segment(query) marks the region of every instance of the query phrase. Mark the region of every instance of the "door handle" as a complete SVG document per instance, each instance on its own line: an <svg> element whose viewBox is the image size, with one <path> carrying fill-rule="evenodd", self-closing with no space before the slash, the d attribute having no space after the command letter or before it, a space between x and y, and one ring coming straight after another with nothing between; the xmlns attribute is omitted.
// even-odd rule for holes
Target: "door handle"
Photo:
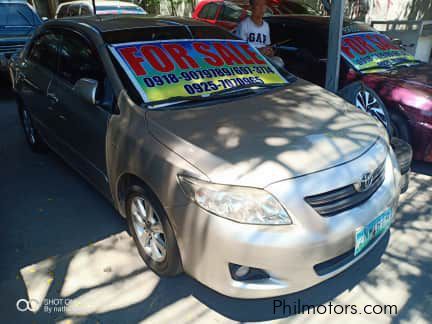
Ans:
<svg viewBox="0 0 432 324"><path fill-rule="evenodd" d="M51 93L47 93L47 96L52 102L54 104L58 103L59 99L58 98L55 94Z"/></svg>
<svg viewBox="0 0 432 324"><path fill-rule="evenodd" d="M68 120L67 119L64 115L58 115L58 119L59 118L64 121Z"/></svg>

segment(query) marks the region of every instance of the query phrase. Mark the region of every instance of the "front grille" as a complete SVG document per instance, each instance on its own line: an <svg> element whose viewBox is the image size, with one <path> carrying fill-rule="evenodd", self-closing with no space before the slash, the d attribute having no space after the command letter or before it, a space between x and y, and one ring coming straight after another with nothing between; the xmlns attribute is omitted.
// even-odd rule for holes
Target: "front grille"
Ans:
<svg viewBox="0 0 432 324"><path fill-rule="evenodd" d="M328 217L335 215L358 206L369 199L378 189L384 181L385 177L385 163L381 163L383 164L372 173L372 182L370 186L367 190L360 192L356 190L353 184L340 188L324 193L306 197L305 201L318 212L321 216Z"/></svg>
<svg viewBox="0 0 432 324"><path fill-rule="evenodd" d="M25 45L20 44L18 45L0 45L0 54L13 54L21 50L24 46Z"/></svg>

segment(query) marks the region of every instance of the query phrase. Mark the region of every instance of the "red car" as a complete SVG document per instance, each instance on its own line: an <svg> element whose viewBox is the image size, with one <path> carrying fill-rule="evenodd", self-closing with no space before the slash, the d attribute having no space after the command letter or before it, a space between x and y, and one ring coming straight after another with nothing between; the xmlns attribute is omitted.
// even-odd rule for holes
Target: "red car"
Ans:
<svg viewBox="0 0 432 324"><path fill-rule="evenodd" d="M366 24L345 20L343 29L340 77L340 95L357 107L367 112L382 122L389 132L395 136L411 144L414 152L414 159L432 162L432 65L423 62L417 61L389 38L375 30ZM271 39L276 48L276 54L282 58L288 71L302 78L322 86L325 84L329 26L329 17L324 17L305 15L287 15L265 17L270 26Z"/></svg>
<svg viewBox="0 0 432 324"><path fill-rule="evenodd" d="M235 29L238 23L250 14L248 0L235 0L231 1L215 0L203 0L198 3L192 15L192 18L198 20L217 25L229 30ZM267 15L278 14L301 14L318 15L319 13L309 6L301 1L289 0L268 0L267 5Z"/></svg>

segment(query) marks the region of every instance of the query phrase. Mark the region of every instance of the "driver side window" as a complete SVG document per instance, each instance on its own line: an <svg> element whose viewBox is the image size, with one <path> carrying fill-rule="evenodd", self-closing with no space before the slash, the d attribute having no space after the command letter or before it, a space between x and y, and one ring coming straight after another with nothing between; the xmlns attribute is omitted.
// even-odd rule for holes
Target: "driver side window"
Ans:
<svg viewBox="0 0 432 324"><path fill-rule="evenodd" d="M98 57L94 55L92 50L86 41L79 36L73 33L68 33L64 35L59 57L60 63L59 75L64 79L73 85L81 78L90 78L99 81L103 81L104 77L104 72L102 67L98 62Z"/></svg>
<svg viewBox="0 0 432 324"><path fill-rule="evenodd" d="M65 32L63 35L63 40L59 55L59 69L58 73L61 78L73 87L78 80L85 78L92 79L98 81L98 88L96 98L100 104L105 105L112 101L112 90L107 78L103 67L97 54L92 49L86 39L72 32Z"/></svg>
<svg viewBox="0 0 432 324"><path fill-rule="evenodd" d="M37 38L32 45L28 55L28 60L53 72L57 69L57 49L59 42L57 35L50 33L46 33Z"/></svg>

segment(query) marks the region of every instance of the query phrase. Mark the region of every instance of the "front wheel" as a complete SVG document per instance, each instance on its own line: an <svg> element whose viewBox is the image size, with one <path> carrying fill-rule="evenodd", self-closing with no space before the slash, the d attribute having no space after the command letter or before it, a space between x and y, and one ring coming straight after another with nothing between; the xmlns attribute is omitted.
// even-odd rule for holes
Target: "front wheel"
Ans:
<svg viewBox="0 0 432 324"><path fill-rule="evenodd" d="M358 82L343 88L340 93L342 97L348 101L361 110L367 113L382 123L387 130L389 134L392 134L392 124L390 116L385 105L375 91L363 84Z"/></svg>
<svg viewBox="0 0 432 324"><path fill-rule="evenodd" d="M157 200L152 195L142 188L134 188L127 198L127 217L129 228L141 256L149 268L159 275L164 276L174 276L182 272L182 268L180 255L173 229L163 208Z"/></svg>

